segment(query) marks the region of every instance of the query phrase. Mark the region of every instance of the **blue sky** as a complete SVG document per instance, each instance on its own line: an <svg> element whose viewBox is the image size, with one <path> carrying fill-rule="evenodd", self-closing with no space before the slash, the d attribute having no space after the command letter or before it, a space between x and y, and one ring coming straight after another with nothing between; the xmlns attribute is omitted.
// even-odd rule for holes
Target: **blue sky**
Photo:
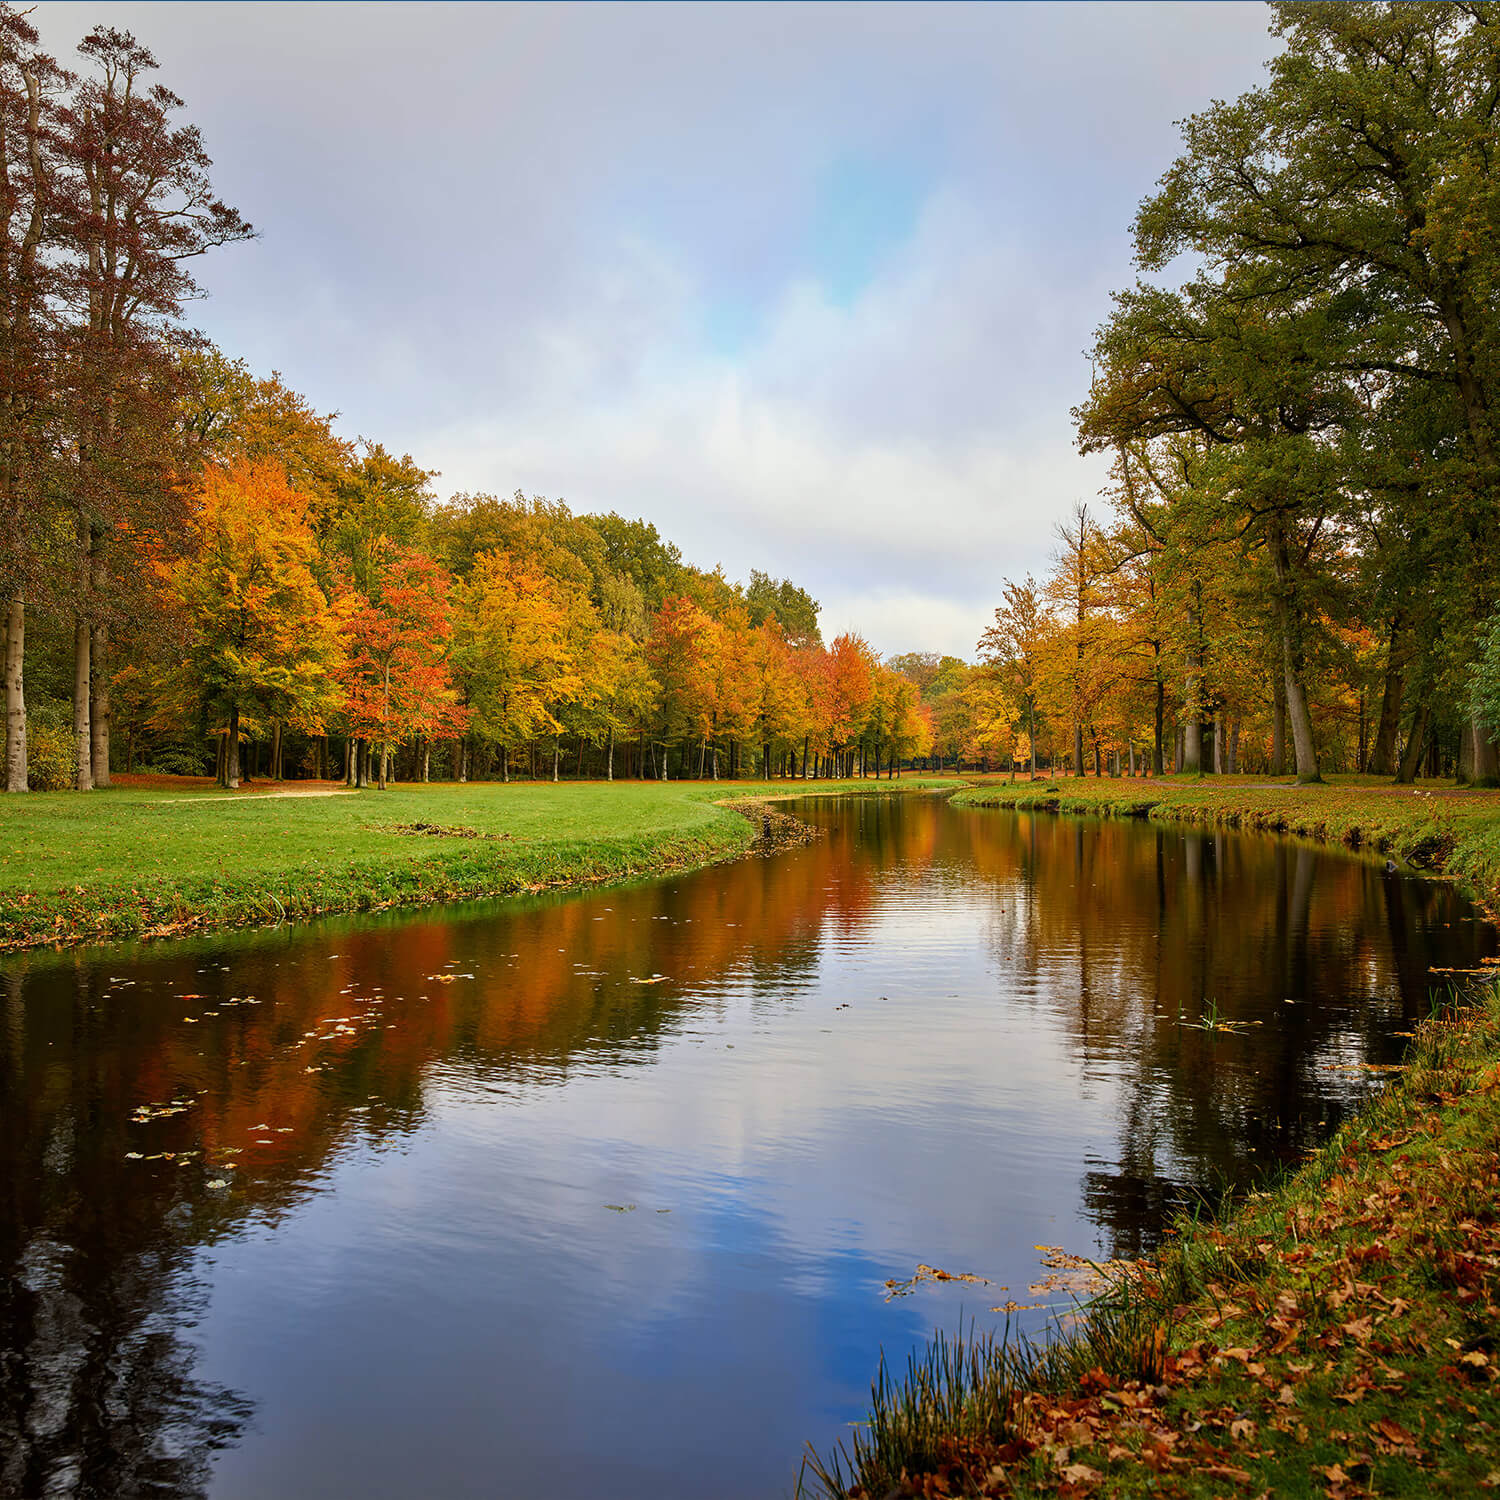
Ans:
<svg viewBox="0 0 1500 1500"><path fill-rule="evenodd" d="M43 0L34 17L60 57L99 19L136 31L204 131L221 193L254 220L262 237L204 261L196 322L227 351L282 374L352 434L374 437L440 471L439 492L521 490L651 519L699 564L793 576L822 600L824 633L857 628L879 649L971 652L1006 579L1045 568L1057 518L1101 484L1101 467L1074 454L1068 410L1087 385L1086 347L1114 288L1130 282L1129 219L1175 153L1175 118L1255 84L1272 46L1259 4L731 5L84 4Z"/></svg>

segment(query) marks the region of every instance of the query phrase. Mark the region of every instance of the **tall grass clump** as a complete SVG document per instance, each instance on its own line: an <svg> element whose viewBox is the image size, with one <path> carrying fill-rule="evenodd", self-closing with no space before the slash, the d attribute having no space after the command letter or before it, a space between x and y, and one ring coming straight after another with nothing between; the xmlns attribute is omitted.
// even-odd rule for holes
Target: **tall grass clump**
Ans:
<svg viewBox="0 0 1500 1500"><path fill-rule="evenodd" d="M904 1379L894 1377L883 1352L872 1384L870 1419L855 1428L848 1447L842 1441L826 1456L810 1451L804 1460L796 1494L838 1499L857 1483L878 1496L899 1484L904 1474L931 1472L955 1441L1005 1442L1015 1435L1016 1396L1029 1387L1037 1352L1023 1337L1013 1337L1008 1323L1003 1330L978 1333L972 1325L953 1334L938 1330L924 1349L910 1353Z"/></svg>

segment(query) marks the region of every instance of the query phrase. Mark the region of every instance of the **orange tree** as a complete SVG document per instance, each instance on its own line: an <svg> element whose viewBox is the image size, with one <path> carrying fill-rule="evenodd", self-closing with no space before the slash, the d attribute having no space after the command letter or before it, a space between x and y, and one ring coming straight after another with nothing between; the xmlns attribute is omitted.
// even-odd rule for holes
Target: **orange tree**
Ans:
<svg viewBox="0 0 1500 1500"><path fill-rule="evenodd" d="M309 733L321 732L325 716L338 705L339 622L312 570L317 548L304 499L273 464L244 464L205 470L191 526L192 548L169 572L169 587L188 627L182 669L205 707L224 718L224 748L217 775L222 785L234 788L240 781L239 738L248 721L258 727L269 721L286 721Z"/></svg>

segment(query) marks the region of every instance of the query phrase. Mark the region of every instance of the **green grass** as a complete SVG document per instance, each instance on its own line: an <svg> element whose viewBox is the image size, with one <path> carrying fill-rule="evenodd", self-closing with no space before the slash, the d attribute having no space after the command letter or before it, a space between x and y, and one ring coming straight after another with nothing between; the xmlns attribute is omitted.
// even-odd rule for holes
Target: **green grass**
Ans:
<svg viewBox="0 0 1500 1500"><path fill-rule="evenodd" d="M955 795L957 806L1028 808L1098 816L1120 816L1281 832L1357 847L1367 847L1449 877L1493 912L1500 908L1500 791L1457 789L1452 783L1426 782L1414 787L1397 787L1381 777L1338 777L1321 786L1303 786L1261 778L1216 776L1149 779L1071 778L983 782Z"/></svg>
<svg viewBox="0 0 1500 1500"><path fill-rule="evenodd" d="M1188 1222L1155 1262L1103 1294L1073 1331L1040 1348L999 1338L938 1338L897 1383L882 1369L872 1390L872 1417L847 1451L808 1460L799 1491L830 1496L963 1495L1030 1497L1224 1497L1477 1496L1500 1485L1500 985L1477 1004L1420 1027L1403 1076L1297 1173L1219 1222Z"/></svg>
<svg viewBox="0 0 1500 1500"><path fill-rule="evenodd" d="M873 790L874 781L846 783L493 783L404 785L317 798L120 787L83 795L64 792L0 798L0 948L110 940L535 891L690 868L743 852L755 834L745 817L716 803L728 798L797 795L806 790ZM910 779L879 786L911 789L933 784ZM441 832L401 833L397 829L426 824Z"/></svg>

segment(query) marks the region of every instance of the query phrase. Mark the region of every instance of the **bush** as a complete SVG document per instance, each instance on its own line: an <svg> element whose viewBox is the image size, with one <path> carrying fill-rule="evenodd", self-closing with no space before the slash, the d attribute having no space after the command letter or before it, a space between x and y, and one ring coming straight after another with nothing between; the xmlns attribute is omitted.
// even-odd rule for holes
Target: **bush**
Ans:
<svg viewBox="0 0 1500 1500"><path fill-rule="evenodd" d="M215 768L210 753L206 750L179 747L164 748L154 754L146 768L148 772L160 774L190 776L203 776L212 774Z"/></svg>
<svg viewBox="0 0 1500 1500"><path fill-rule="evenodd" d="M29 706L27 716L28 784L32 791L52 791L70 788L74 785L76 767L75 762L71 704L63 701L44 700Z"/></svg>

